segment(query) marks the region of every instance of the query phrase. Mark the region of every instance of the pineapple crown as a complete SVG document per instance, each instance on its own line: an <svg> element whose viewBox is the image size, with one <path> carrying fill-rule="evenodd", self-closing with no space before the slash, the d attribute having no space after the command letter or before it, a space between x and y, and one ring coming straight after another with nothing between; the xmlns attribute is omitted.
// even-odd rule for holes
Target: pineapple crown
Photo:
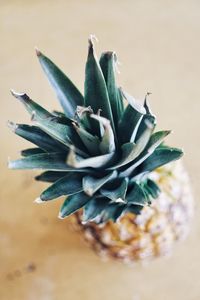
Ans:
<svg viewBox="0 0 200 300"><path fill-rule="evenodd" d="M117 221L119 217L128 212L139 214L144 206L150 205L153 199L157 198L160 192L159 186L149 177L150 173L159 167L181 157L183 153L180 149L172 148L165 145L163 141L170 131L159 131L155 132L156 118L152 113L147 100L148 94L146 95L143 105L117 86L115 77L117 58L114 52L103 52L99 61L96 57L92 35L89 39L89 48L85 71L84 97L68 77L48 58L37 49L36 52L41 65L56 93L64 112L49 112L31 99L27 94L11 91L13 95L23 103L35 125L17 124L9 122L11 129L18 135L36 145L37 147L21 151L22 158L9 162L9 168L16 169L40 169L44 172L35 178L37 180L52 183L49 187L41 193L36 202L41 203L63 196L67 196L60 210L59 217L64 218L83 208L83 222L93 221L100 224L109 220Z"/></svg>

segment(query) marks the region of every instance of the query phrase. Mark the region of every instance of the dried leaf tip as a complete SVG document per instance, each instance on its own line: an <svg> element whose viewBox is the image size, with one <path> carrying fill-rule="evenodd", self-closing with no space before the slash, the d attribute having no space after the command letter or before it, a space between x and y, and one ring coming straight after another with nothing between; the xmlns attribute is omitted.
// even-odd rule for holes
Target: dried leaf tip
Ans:
<svg viewBox="0 0 200 300"><path fill-rule="evenodd" d="M58 218L60 219L64 219L63 215L60 213L59 212Z"/></svg>
<svg viewBox="0 0 200 300"><path fill-rule="evenodd" d="M35 50L36 54L38 57L42 55L41 51L36 47L35 46Z"/></svg>
<svg viewBox="0 0 200 300"><path fill-rule="evenodd" d="M90 34L88 41L89 43L89 55L91 52L91 55L94 51L94 42L98 42L98 41L97 37L93 34Z"/></svg>
<svg viewBox="0 0 200 300"><path fill-rule="evenodd" d="M147 92L145 96L144 102L144 106L146 110L147 114L152 114L153 115L152 111L150 109L148 98L152 93L151 92Z"/></svg>
<svg viewBox="0 0 200 300"><path fill-rule="evenodd" d="M9 121L8 120L7 125L13 132L15 132L18 126L16 123Z"/></svg>
<svg viewBox="0 0 200 300"><path fill-rule="evenodd" d="M95 34L90 34L89 39L89 43L94 44L94 42L98 42L99 41L97 37L96 38Z"/></svg>
<svg viewBox="0 0 200 300"><path fill-rule="evenodd" d="M11 89L10 91L13 96L17 98L21 96L23 96L24 93L18 93L13 90L15 89Z"/></svg>
<svg viewBox="0 0 200 300"><path fill-rule="evenodd" d="M114 67L116 73L120 74L119 65L120 67L121 63L118 59L118 57L115 51L113 53Z"/></svg>
<svg viewBox="0 0 200 300"><path fill-rule="evenodd" d="M20 100L29 100L30 99L28 95L25 93L18 93L16 92L12 89L10 90L12 95L16 98Z"/></svg>
<svg viewBox="0 0 200 300"><path fill-rule="evenodd" d="M35 199L34 202L35 203L40 203L38 204L43 203L45 202L43 201L41 201L43 200L39 197Z"/></svg>

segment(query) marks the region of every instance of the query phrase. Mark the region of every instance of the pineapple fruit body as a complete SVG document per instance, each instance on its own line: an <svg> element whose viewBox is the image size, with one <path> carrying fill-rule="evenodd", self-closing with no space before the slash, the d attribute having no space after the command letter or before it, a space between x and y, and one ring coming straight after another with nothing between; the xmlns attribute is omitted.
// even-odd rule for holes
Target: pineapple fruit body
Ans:
<svg viewBox="0 0 200 300"><path fill-rule="evenodd" d="M98 254L104 258L113 258L128 263L141 260L147 260L158 256L169 255L173 247L175 241L182 240L187 236L190 226L189 227L193 213L193 200L189 182L189 177L181 162L176 162L161 168L151 174L151 176L159 185L162 191L158 198L151 205L144 208L139 216L132 213L128 213L123 216L115 223L111 221L98 225L92 222L86 224L82 223L82 212L80 211L75 214L71 220L76 229L82 232L87 242Z"/></svg>

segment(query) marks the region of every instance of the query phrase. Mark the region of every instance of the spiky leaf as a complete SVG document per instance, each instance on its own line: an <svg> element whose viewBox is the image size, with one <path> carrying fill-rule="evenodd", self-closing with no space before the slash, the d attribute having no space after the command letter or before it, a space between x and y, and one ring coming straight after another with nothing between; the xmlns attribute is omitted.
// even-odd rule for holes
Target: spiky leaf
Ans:
<svg viewBox="0 0 200 300"><path fill-rule="evenodd" d="M41 154L45 153L45 151L39 148L28 148L30 149L26 149L21 151L21 155L25 157L30 156L37 154Z"/></svg>
<svg viewBox="0 0 200 300"><path fill-rule="evenodd" d="M99 178L92 176L88 175L84 177L83 178L83 189L85 193L91 196L97 191L107 182L112 179L117 177L117 173L118 172L114 171L104 176L103 176Z"/></svg>
<svg viewBox="0 0 200 300"><path fill-rule="evenodd" d="M136 183L135 182L130 192L127 194L126 199L127 203L130 204L145 206L148 202L148 198L147 200L146 195L140 184Z"/></svg>
<svg viewBox="0 0 200 300"><path fill-rule="evenodd" d="M140 168L140 172L150 172L161 166L162 166L170 162L178 159L183 155L183 151L179 149L173 148L159 148L161 149L156 149L143 163Z"/></svg>
<svg viewBox="0 0 200 300"><path fill-rule="evenodd" d="M137 133L138 128L145 113L146 113L145 109L141 104L128 94L121 90L121 92L125 98L128 102L128 106L127 106L119 123L119 128L118 130L121 143L133 142L135 141L135 137Z"/></svg>
<svg viewBox="0 0 200 300"><path fill-rule="evenodd" d="M116 187L113 188L113 183L111 183L111 187L109 188L101 188L100 193L106 197L107 197L113 201L114 202L120 202L125 201L126 194L128 186L128 178L124 178L120 180Z"/></svg>
<svg viewBox="0 0 200 300"><path fill-rule="evenodd" d="M50 82L56 93L57 97L59 100L67 117L72 118L74 117L75 112L77 105L82 105L84 100L83 101L83 97L77 88L67 76L48 58L39 51L37 51L37 55L39 59L41 65Z"/></svg>
<svg viewBox="0 0 200 300"><path fill-rule="evenodd" d="M118 204L112 203L110 204L109 204L103 212L102 211L100 222L98 223L103 223L109 221L107 220L111 220L115 222L118 220L126 206L125 204Z"/></svg>
<svg viewBox="0 0 200 300"><path fill-rule="evenodd" d="M102 211L105 210L109 203L109 199L100 197L102 198L93 198L87 202L88 203L84 206L83 215L83 222L93 221L97 221L98 222L100 220Z"/></svg>
<svg viewBox="0 0 200 300"><path fill-rule="evenodd" d="M12 94L23 103L29 113L31 114L32 120L34 120L40 128L53 138L68 147L70 147L74 142L76 152L86 157L88 155L84 152L84 148L82 143L77 135L75 131L72 127L58 123L54 115L50 114L49 112L32 100L31 100L27 94L21 93L17 93L13 91L12 90ZM82 148L83 150L80 149Z"/></svg>
<svg viewBox="0 0 200 300"><path fill-rule="evenodd" d="M102 136L101 141L99 144L99 149L100 149L102 154L110 153L114 152L116 148L115 143L114 134L112 128L110 124L110 121L105 118L102 117L97 115L91 115L92 118L97 120L103 128L104 129L103 132Z"/></svg>
<svg viewBox="0 0 200 300"><path fill-rule="evenodd" d="M148 178L145 184L144 183L144 188L146 189L148 194L150 194L152 198L156 199L161 191L159 187L153 180L149 179Z"/></svg>
<svg viewBox="0 0 200 300"><path fill-rule="evenodd" d="M13 131L15 133L20 136L36 145L45 151L48 152L63 151L68 151L68 148L61 143L54 139L39 128L36 126L32 126L24 124L14 124L13 122L9 122L9 126Z"/></svg>
<svg viewBox="0 0 200 300"><path fill-rule="evenodd" d="M46 201L54 199L64 195L72 195L81 192L83 189L81 181L83 176L84 175L82 175L78 173L70 173L58 180L49 187L41 194L39 199L42 201Z"/></svg>
<svg viewBox="0 0 200 300"><path fill-rule="evenodd" d="M64 202L60 210L60 212L59 217L62 218L66 217L72 214L84 206L90 199L90 197L83 192L77 194L67 197L67 198Z"/></svg>
<svg viewBox="0 0 200 300"><path fill-rule="evenodd" d="M100 154L99 148L100 142L99 138L95 135L93 135L87 131L87 130L83 128L85 127L79 126L74 123L74 125L73 123L75 129L83 143L89 152L91 154L95 155Z"/></svg>
<svg viewBox="0 0 200 300"><path fill-rule="evenodd" d="M137 142L137 141L141 136L143 134L147 127L148 122L149 123L151 124L154 129L156 125L156 119L155 115L153 115L151 111L147 100L147 96L150 94L148 93L145 98L144 105L145 111L146 109L146 113L143 117L143 122L140 123L137 130L135 137L135 141Z"/></svg>
<svg viewBox="0 0 200 300"><path fill-rule="evenodd" d="M10 169L38 169L51 170L60 171L58 170L64 171L62 170L69 171L74 171L74 168L73 168L69 166L65 163L66 155L67 154L57 153L46 153L42 154L37 154L20 159L11 161L9 161L8 165Z"/></svg>
<svg viewBox="0 0 200 300"><path fill-rule="evenodd" d="M170 132L171 131L159 131L161 132L154 133L151 137L146 147L142 153L138 156L132 165L123 171L121 172L121 176L130 176L133 171L144 161L149 157L151 156L151 155L157 147L161 144L164 139ZM139 138L142 139L142 136ZM139 139L138 143L140 141ZM143 134L144 136L144 133Z"/></svg>
<svg viewBox="0 0 200 300"><path fill-rule="evenodd" d="M109 98L106 85L105 80L94 50L94 47L92 39L90 37L89 42L89 46L88 55L85 72L85 98L84 96L85 102L85 106L91 106L94 111L94 113L97 113L99 109L101 110L101 114L106 118L111 121L112 126L114 131L114 124L112 112L109 100Z"/></svg>
<svg viewBox="0 0 200 300"><path fill-rule="evenodd" d="M48 182L52 183L58 180L67 175L67 172L57 171L46 171L44 172L34 178L38 181Z"/></svg>
<svg viewBox="0 0 200 300"><path fill-rule="evenodd" d="M91 158L82 159L80 156L76 155L73 149L71 149L68 156L67 161L67 163L71 166L75 168L85 168L89 167L94 168L100 168L105 167L112 162L115 158L115 153L111 153L103 155L91 157Z"/></svg>
<svg viewBox="0 0 200 300"><path fill-rule="evenodd" d="M117 86L116 84L115 75L117 59L115 52L106 52L102 54L100 58L100 64L104 77L106 84L110 102L112 112L115 125L115 128L119 127L118 126L118 122L121 117L123 113L123 103L122 99L119 95L119 91Z"/></svg>

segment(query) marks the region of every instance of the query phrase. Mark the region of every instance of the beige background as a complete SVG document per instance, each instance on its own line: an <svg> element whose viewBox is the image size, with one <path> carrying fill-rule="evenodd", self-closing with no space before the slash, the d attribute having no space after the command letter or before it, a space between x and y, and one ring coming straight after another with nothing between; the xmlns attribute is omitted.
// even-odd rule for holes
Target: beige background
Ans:
<svg viewBox="0 0 200 300"><path fill-rule="evenodd" d="M0 300L74 300L78 299L91 300L109 299L122 300L200 300L200 215L198 202L196 205L195 220L188 240L176 247L172 257L168 259L160 259L146 266L137 265L133 268L114 262L103 262L81 242L79 235L70 231L66 222L57 219L60 200L42 206L32 203L45 185L33 183L33 172L8 171L6 165L7 157L17 158L19 150L29 145L9 132L6 126L7 119L20 122L30 120L23 107L8 93L10 88L26 92L50 109L59 108L54 95L41 71L33 50L36 45L59 64L82 89L83 85L84 67L87 50L87 36L94 32L100 41L97 47L98 54L103 50L116 50L121 62L119 81L133 95L142 99L147 91L152 91L151 101L154 111L158 116L160 128L174 130L174 134L168 140L176 146L183 146L186 152L185 163L191 175L197 202L200 189L199 129L200 93L200 1L196 0L164 1L160 0L98 1L91 0L83 1L37 1L0 0L0 99L1 103L0 132L0 161L1 165L0 182Z"/></svg>

